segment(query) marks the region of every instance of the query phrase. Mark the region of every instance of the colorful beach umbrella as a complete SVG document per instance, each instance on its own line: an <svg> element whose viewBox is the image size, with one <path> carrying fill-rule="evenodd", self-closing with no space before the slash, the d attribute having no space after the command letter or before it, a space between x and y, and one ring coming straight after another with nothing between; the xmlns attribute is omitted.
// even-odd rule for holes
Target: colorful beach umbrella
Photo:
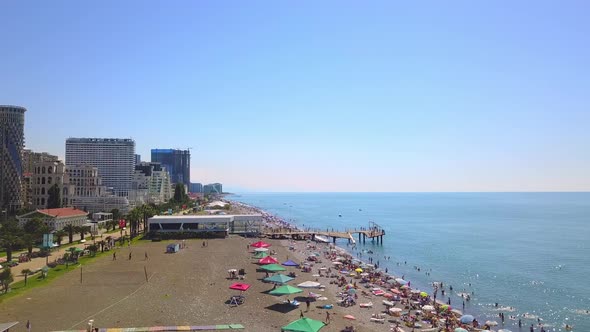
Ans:
<svg viewBox="0 0 590 332"><path fill-rule="evenodd" d="M258 248L267 248L271 246L271 245L267 243L262 241L259 241L250 245L253 247Z"/></svg>
<svg viewBox="0 0 590 332"><path fill-rule="evenodd" d="M280 331L299 332L316 332L323 328L325 325L323 322L305 317L298 320L294 321L287 325L282 327Z"/></svg>
<svg viewBox="0 0 590 332"><path fill-rule="evenodd" d="M306 281L304 282L299 284L296 286L303 288L317 288L321 285L319 282L311 281Z"/></svg>
<svg viewBox="0 0 590 332"><path fill-rule="evenodd" d="M264 265L260 267L262 269L266 271L271 272L285 271L286 269L280 265L276 264L267 264L269 265Z"/></svg>
<svg viewBox="0 0 590 332"><path fill-rule="evenodd" d="M278 260L270 256L268 256L266 257L261 259L257 262L260 264L266 265L267 264L277 264L279 263Z"/></svg>
<svg viewBox="0 0 590 332"><path fill-rule="evenodd" d="M270 255L266 252L259 252L255 254L254 257L255 258L261 259L262 258L268 257Z"/></svg>
<svg viewBox="0 0 590 332"><path fill-rule="evenodd" d="M271 276L264 279L262 280L269 282L281 284L286 283L294 279L294 278L281 274L278 274Z"/></svg>
<svg viewBox="0 0 590 332"><path fill-rule="evenodd" d="M363 269L361 268L356 268L355 271L359 273L362 273L363 271Z"/></svg>
<svg viewBox="0 0 590 332"><path fill-rule="evenodd" d="M426 298L427 296L428 298L428 294L425 292L420 292L420 297Z"/></svg>
<svg viewBox="0 0 590 332"><path fill-rule="evenodd" d="M284 286L279 287L269 292L269 294L276 295L289 295L303 292L303 290L299 288L292 286L288 285L284 285Z"/></svg>
<svg viewBox="0 0 590 332"><path fill-rule="evenodd" d="M282 265L287 266L291 266L296 267L294 266L299 266L299 264L291 260L288 260L284 262L283 261Z"/></svg>
<svg viewBox="0 0 590 332"><path fill-rule="evenodd" d="M245 291L251 287L249 284L239 283L233 283L229 288L234 290Z"/></svg>

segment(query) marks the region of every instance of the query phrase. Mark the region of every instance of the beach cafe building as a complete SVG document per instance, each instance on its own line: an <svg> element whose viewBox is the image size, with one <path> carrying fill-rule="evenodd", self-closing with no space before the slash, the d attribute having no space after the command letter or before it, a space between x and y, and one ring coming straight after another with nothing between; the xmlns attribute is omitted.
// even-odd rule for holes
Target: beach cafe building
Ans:
<svg viewBox="0 0 590 332"><path fill-rule="evenodd" d="M259 232L263 220L261 215L191 215L184 215L182 216L155 216L148 219L148 230L151 232L176 232L217 233L226 237L228 234L253 233Z"/></svg>

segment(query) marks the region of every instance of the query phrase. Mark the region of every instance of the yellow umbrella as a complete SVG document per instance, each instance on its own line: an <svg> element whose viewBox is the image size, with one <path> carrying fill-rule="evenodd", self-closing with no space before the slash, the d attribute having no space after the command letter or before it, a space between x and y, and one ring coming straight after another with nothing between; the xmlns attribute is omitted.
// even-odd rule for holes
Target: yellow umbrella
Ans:
<svg viewBox="0 0 590 332"><path fill-rule="evenodd" d="M362 273L363 271L363 269L361 268L356 268L355 271L359 273Z"/></svg>

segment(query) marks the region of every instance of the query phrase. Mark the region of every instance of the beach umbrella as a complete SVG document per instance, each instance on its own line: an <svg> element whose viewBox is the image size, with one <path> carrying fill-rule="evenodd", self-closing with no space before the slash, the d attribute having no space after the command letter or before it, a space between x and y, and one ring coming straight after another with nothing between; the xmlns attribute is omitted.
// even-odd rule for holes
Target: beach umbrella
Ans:
<svg viewBox="0 0 590 332"><path fill-rule="evenodd" d="M338 261L335 261L331 263L334 265L342 265L342 263Z"/></svg>
<svg viewBox="0 0 590 332"><path fill-rule="evenodd" d="M278 274L271 276L264 279L262 280L269 282L281 284L286 283L294 279L294 278L281 274Z"/></svg>
<svg viewBox="0 0 590 332"><path fill-rule="evenodd" d="M277 264L279 263L278 260L270 256L268 256L259 260L258 263L261 264L265 265L268 264Z"/></svg>
<svg viewBox="0 0 590 332"><path fill-rule="evenodd" d="M463 328L455 328L454 332L467 332L469 331Z"/></svg>
<svg viewBox="0 0 590 332"><path fill-rule="evenodd" d="M351 288L347 290L347 293L350 294L355 294L356 292L357 291L353 288Z"/></svg>
<svg viewBox="0 0 590 332"><path fill-rule="evenodd" d="M303 290L299 288L292 286L288 285L284 285L284 286L279 287L269 292L269 294L276 295L289 295L303 292Z"/></svg>
<svg viewBox="0 0 590 332"><path fill-rule="evenodd" d="M229 288L234 290L245 291L251 287L249 284L239 283L233 283Z"/></svg>
<svg viewBox="0 0 590 332"><path fill-rule="evenodd" d="M464 315L460 318L460 322L464 324L469 324L473 322L474 318L474 316L470 315Z"/></svg>
<svg viewBox="0 0 590 332"><path fill-rule="evenodd" d="M425 292L420 292L420 296L424 298L425 298L429 295Z"/></svg>
<svg viewBox="0 0 590 332"><path fill-rule="evenodd" d="M299 266L299 264L291 260L288 260L282 263L283 266L291 266L296 267L294 266Z"/></svg>
<svg viewBox="0 0 590 332"><path fill-rule="evenodd" d="M401 278L396 278L395 281L400 284L402 285L406 285L408 282Z"/></svg>
<svg viewBox="0 0 590 332"><path fill-rule="evenodd" d="M491 321L489 320L485 322L486 325L491 326L496 326L499 324L495 321Z"/></svg>
<svg viewBox="0 0 590 332"><path fill-rule="evenodd" d="M319 282L311 281L306 281L304 282L299 284L296 286L303 288L316 288L320 286L321 284Z"/></svg>
<svg viewBox="0 0 590 332"><path fill-rule="evenodd" d="M264 265L260 267L262 269L266 271L271 272L285 271L286 269L280 265L276 264L267 264L269 265Z"/></svg>
<svg viewBox="0 0 590 332"><path fill-rule="evenodd" d="M255 252L265 252L269 251L269 249L264 247L262 247L254 249Z"/></svg>
<svg viewBox="0 0 590 332"><path fill-rule="evenodd" d="M359 273L362 273L363 271L363 269L361 268L356 268L355 271Z"/></svg>
<svg viewBox="0 0 590 332"><path fill-rule="evenodd" d="M287 325L282 327L280 331L299 332L316 332L323 328L325 325L323 322L305 317L298 320L294 321Z"/></svg>
<svg viewBox="0 0 590 332"><path fill-rule="evenodd" d="M422 308L422 310L426 311L430 311L434 310L434 307L431 305L424 305Z"/></svg>
<svg viewBox="0 0 590 332"><path fill-rule="evenodd" d="M258 258L259 259L264 258L270 255L266 252L259 252L254 255L254 258Z"/></svg>
<svg viewBox="0 0 590 332"><path fill-rule="evenodd" d="M267 243L262 241L259 241L250 245L253 247L258 248L267 248L271 246L271 245Z"/></svg>

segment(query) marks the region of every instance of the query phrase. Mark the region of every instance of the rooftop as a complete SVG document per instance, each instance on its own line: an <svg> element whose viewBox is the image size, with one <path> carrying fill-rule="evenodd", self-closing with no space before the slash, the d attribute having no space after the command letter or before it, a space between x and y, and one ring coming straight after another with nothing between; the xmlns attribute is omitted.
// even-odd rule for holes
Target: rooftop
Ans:
<svg viewBox="0 0 590 332"><path fill-rule="evenodd" d="M73 208L68 207L68 208L43 209L42 210L40 209L36 211L53 217L62 217L79 216L83 216L87 215L87 212Z"/></svg>

